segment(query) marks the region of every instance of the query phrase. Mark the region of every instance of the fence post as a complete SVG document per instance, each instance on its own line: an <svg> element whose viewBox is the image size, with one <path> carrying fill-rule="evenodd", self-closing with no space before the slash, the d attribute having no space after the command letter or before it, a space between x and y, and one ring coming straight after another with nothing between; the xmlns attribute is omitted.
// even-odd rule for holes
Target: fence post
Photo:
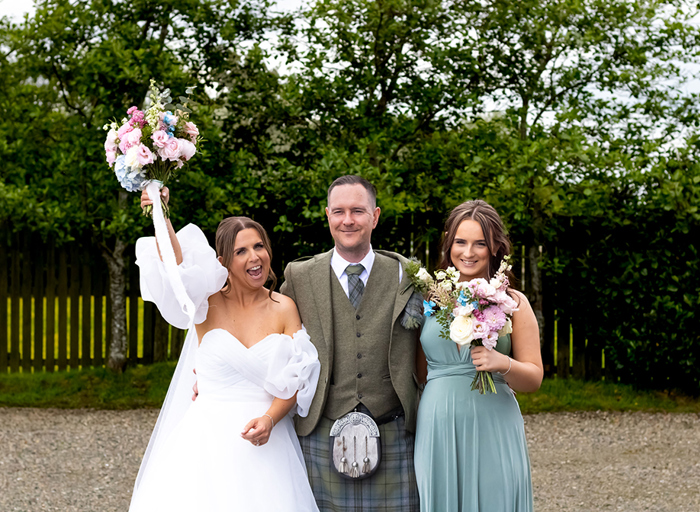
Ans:
<svg viewBox="0 0 700 512"><path fill-rule="evenodd" d="M22 368L23 372L30 372L32 364L32 356L31 352L32 348L32 274L29 242L28 236L24 236L22 243L22 256L23 262L21 276L22 300Z"/></svg>
<svg viewBox="0 0 700 512"><path fill-rule="evenodd" d="M570 374L570 321L566 312L558 309L558 318L556 331L557 333L557 376L560 378L568 378Z"/></svg>
<svg viewBox="0 0 700 512"><path fill-rule="evenodd" d="M91 327L92 305L92 295L90 273L90 267L88 262L89 254L84 249L82 252L81 272L82 276L82 351L81 363L83 368L92 366L91 347ZM80 263L76 261L74 265L76 266Z"/></svg>
<svg viewBox="0 0 700 512"><path fill-rule="evenodd" d="M543 309L544 319L543 340L541 340L541 351L544 373L545 376L551 376L555 373L556 363L554 359L555 333L555 276L551 276L546 279L543 291Z"/></svg>
<svg viewBox="0 0 700 512"><path fill-rule="evenodd" d="M67 308L68 286L67 251L65 246L60 248L59 253L59 272L57 296L58 296L58 371L67 370L68 358L67 352L68 342Z"/></svg>
<svg viewBox="0 0 700 512"><path fill-rule="evenodd" d="M601 345L597 341L597 337L590 336L587 341L585 352L586 366L586 378L590 380L601 380L602 374L602 354Z"/></svg>
<svg viewBox="0 0 700 512"><path fill-rule="evenodd" d="M572 340L573 352L573 364L572 373L574 378L580 379L584 379L586 375L585 346L586 344L585 329L576 321L572 322L573 328Z"/></svg>
<svg viewBox="0 0 700 512"><path fill-rule="evenodd" d="M80 282L79 261L77 247L72 244L70 252L70 349L69 360L70 370L74 370L78 369L80 362L80 342L79 338L80 320L80 311L79 307L80 295Z"/></svg>
<svg viewBox="0 0 700 512"><path fill-rule="evenodd" d="M55 302L56 280L55 247L50 239L47 253L46 276L46 302L47 306L46 321L46 357L45 370L53 373L55 365Z"/></svg>
<svg viewBox="0 0 700 512"><path fill-rule="evenodd" d="M143 335L142 339L143 347L143 357L141 361L142 364L151 364L153 360L154 318L155 306L152 302L144 302L143 310L144 308Z"/></svg>
<svg viewBox="0 0 700 512"><path fill-rule="evenodd" d="M33 366L34 372L41 372L44 366L44 354L43 356L44 336L43 324L44 318L43 312L44 306L44 288L43 277L44 273L43 248L42 244L33 244L34 248L32 252L32 263L34 267L34 355Z"/></svg>
<svg viewBox="0 0 700 512"><path fill-rule="evenodd" d="M3 228L0 233L0 303L3 307L0 307L0 374L6 374L8 369L8 286L8 282L7 233Z"/></svg>
<svg viewBox="0 0 700 512"><path fill-rule="evenodd" d="M10 372L15 372L19 371L20 355L20 273L19 235L15 233L12 237L11 266L11 272L10 276L11 282L11 308L10 331Z"/></svg>
<svg viewBox="0 0 700 512"><path fill-rule="evenodd" d="M94 359L93 364L97 367L104 365L103 336L103 309L104 289L103 276L99 266L93 265L92 289L92 293L94 297L94 310L93 315L94 321L93 347Z"/></svg>
<svg viewBox="0 0 700 512"><path fill-rule="evenodd" d="M154 323L153 350L153 362L161 362L166 360L167 356L167 350L169 343L169 325L161 315L159 311L154 307Z"/></svg>
<svg viewBox="0 0 700 512"><path fill-rule="evenodd" d="M129 317L129 342L128 359L131 364L136 365L138 361L138 344L139 322L139 277L134 265L130 265L129 270L129 288L128 292L129 302L129 309L128 313Z"/></svg>

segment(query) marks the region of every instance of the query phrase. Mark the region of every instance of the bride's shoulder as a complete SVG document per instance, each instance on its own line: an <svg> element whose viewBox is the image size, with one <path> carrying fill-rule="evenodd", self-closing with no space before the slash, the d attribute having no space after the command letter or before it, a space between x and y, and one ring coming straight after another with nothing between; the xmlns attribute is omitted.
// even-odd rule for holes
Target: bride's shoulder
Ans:
<svg viewBox="0 0 700 512"><path fill-rule="evenodd" d="M296 304L293 300L285 295L279 293L273 292L272 297L273 310L274 310L277 317L281 319L284 326L284 332L288 334L298 331L301 327L301 323Z"/></svg>

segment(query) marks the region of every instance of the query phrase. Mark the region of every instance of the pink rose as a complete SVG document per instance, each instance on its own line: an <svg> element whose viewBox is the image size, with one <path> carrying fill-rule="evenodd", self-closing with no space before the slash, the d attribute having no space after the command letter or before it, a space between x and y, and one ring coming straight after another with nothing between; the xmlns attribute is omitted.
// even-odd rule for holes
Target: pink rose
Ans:
<svg viewBox="0 0 700 512"><path fill-rule="evenodd" d="M134 112L138 110L136 106L131 106L127 111L127 115L131 115Z"/></svg>
<svg viewBox="0 0 700 512"><path fill-rule="evenodd" d="M125 134L121 141L119 145L120 150L125 154L132 147L139 145L142 134L140 129L137 128Z"/></svg>
<svg viewBox="0 0 700 512"><path fill-rule="evenodd" d="M518 306L517 302L504 291L499 291L494 295L493 299L500 305L500 309L507 315L512 315L514 311L518 310L517 306Z"/></svg>
<svg viewBox="0 0 700 512"><path fill-rule="evenodd" d="M179 139L180 148L181 152L181 156L187 161L195 154L196 150L195 146L193 143L183 139Z"/></svg>
<svg viewBox="0 0 700 512"><path fill-rule="evenodd" d="M133 127L128 123L126 123L119 128L117 134L118 139L122 140L126 134L133 130Z"/></svg>
<svg viewBox="0 0 700 512"><path fill-rule="evenodd" d="M116 151L117 147L118 147L116 143L117 137L117 132L114 130L110 130L105 141L104 146L105 151Z"/></svg>
<svg viewBox="0 0 700 512"><path fill-rule="evenodd" d="M158 154L160 155L163 160L177 161L181 155L180 140L174 137L168 140L164 146L164 147L158 150Z"/></svg>
<svg viewBox="0 0 700 512"><path fill-rule="evenodd" d="M148 164L152 164L154 161L154 155L147 146L142 144L138 146L137 158L142 167Z"/></svg>
<svg viewBox="0 0 700 512"><path fill-rule="evenodd" d="M164 130L159 130L152 133L152 140L154 141L154 145L159 148L164 148L169 139L169 135Z"/></svg>
<svg viewBox="0 0 700 512"><path fill-rule="evenodd" d="M106 159L107 163L111 166L116 160L117 156L116 153L116 149L107 149L106 152Z"/></svg>
<svg viewBox="0 0 700 512"><path fill-rule="evenodd" d="M190 136L190 138L193 143L196 142L196 139L199 134L199 131L195 124L191 122L186 122L184 126L184 130L186 134Z"/></svg>

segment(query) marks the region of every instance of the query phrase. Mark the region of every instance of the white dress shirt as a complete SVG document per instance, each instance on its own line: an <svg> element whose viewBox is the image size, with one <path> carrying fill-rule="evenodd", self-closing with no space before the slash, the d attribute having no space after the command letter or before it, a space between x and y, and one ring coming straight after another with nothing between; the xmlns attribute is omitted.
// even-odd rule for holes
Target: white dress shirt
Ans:
<svg viewBox="0 0 700 512"><path fill-rule="evenodd" d="M347 266L353 264L360 264L365 268L359 276L365 286L366 286L375 259L375 255L370 244L370 249L367 255L359 262L349 262L339 255L336 249L334 247L330 264L342 287L347 297L349 297L348 278L346 271ZM398 262L399 266L399 284L401 281L403 269L400 262Z"/></svg>

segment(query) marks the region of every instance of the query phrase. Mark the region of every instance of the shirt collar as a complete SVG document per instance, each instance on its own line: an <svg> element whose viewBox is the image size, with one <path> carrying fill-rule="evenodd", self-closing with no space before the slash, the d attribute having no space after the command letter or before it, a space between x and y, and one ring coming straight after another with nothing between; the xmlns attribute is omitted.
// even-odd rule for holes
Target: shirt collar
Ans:
<svg viewBox="0 0 700 512"><path fill-rule="evenodd" d="M372 249L371 244L368 254L359 262L349 262L339 255L339 254L334 247L331 259L331 266L335 274L339 277L344 273L347 265L360 263L368 273L370 273L375 259L375 254Z"/></svg>

